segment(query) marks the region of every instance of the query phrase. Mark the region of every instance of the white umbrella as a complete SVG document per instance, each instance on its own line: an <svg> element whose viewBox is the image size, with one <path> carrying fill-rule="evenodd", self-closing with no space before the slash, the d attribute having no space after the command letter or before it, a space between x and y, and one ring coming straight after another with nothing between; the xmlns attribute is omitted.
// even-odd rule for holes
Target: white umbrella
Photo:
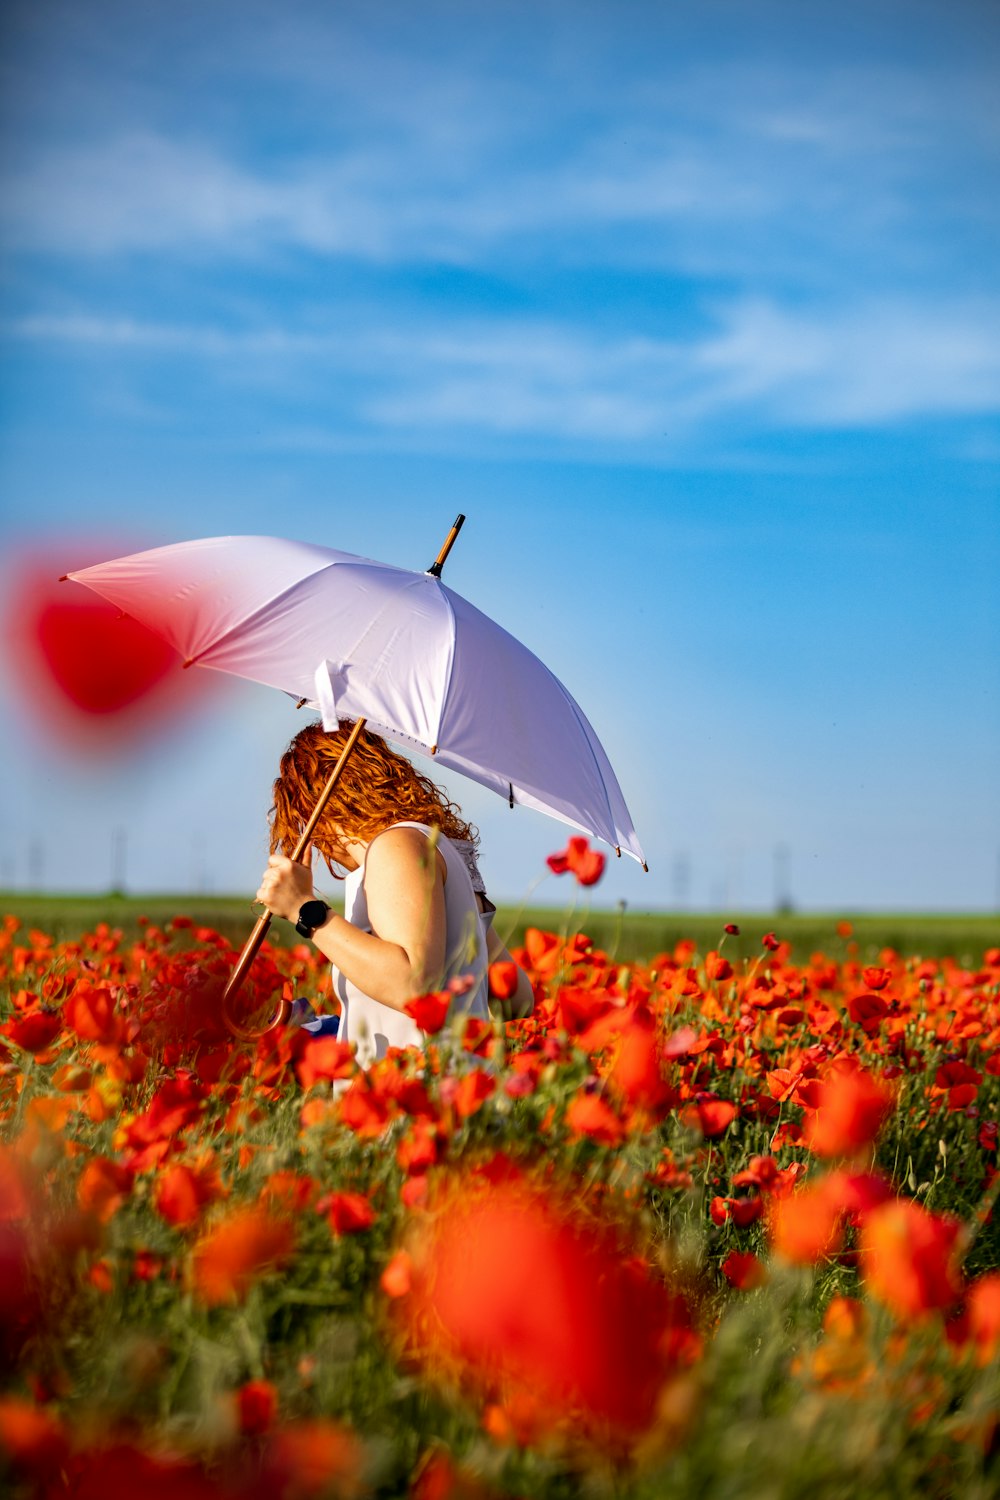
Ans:
<svg viewBox="0 0 1000 1500"><path fill-rule="evenodd" d="M92 589L174 646L188 666L212 668L273 686L318 709L327 730L337 729L340 717L366 721L368 728L498 792L510 803L536 808L645 862L615 773L590 723L567 689L529 649L440 581L441 566L464 518L459 516L434 566L419 573L297 541L255 535L209 538L153 549L66 574Z"/></svg>
<svg viewBox="0 0 1000 1500"><path fill-rule="evenodd" d="M337 729L339 718L365 718L370 729L488 787L509 801L534 807L643 861L642 851L616 777L595 732L571 694L531 651L429 572L418 573L301 542L268 537L238 536L203 539L154 549L68 573L172 644L187 664L219 670L279 688L321 711L325 729Z"/></svg>

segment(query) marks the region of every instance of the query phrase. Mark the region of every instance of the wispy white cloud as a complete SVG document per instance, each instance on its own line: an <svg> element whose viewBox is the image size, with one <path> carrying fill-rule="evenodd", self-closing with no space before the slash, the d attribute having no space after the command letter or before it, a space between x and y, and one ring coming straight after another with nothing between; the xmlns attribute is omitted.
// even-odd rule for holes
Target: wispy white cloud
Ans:
<svg viewBox="0 0 1000 1500"><path fill-rule="evenodd" d="M277 249L392 263L428 261L497 267L508 254L605 266L644 264L698 273L790 277L803 285L865 269L883 280L918 263L946 272L941 225L953 222L979 233L1000 220L972 163L996 162L997 133L976 122L977 79L932 91L914 70L859 65L792 70L748 62L637 85L621 100L601 101L581 120L586 89L546 95L535 128L528 128L545 75L523 99L513 82L431 68L426 76L397 56L383 63L384 85L365 107L359 82L376 64L362 61L350 87L341 61L336 77L340 128L308 131L282 149L261 153L250 139L123 118L87 141L25 142L6 175L3 237L9 249L53 251L71 257L134 254L188 254L220 260L265 256ZM342 119L346 95L361 111L354 124ZM930 237L920 232L929 204L938 227Z"/></svg>
<svg viewBox="0 0 1000 1500"><path fill-rule="evenodd" d="M137 319L78 314L62 315L32 315L10 320L3 330L10 337L20 340L70 344L98 349L143 351L218 359L279 355L305 356L317 354L331 357L341 351L346 353L349 345L337 336L300 332L274 326L260 329L240 330L209 325L157 323Z"/></svg>
<svg viewBox="0 0 1000 1500"><path fill-rule="evenodd" d="M869 427L925 416L950 416L1000 410L1000 304L935 310L873 304L830 316L800 315L760 301L721 309L719 332L684 343L639 339L604 341L526 329L468 341L460 356L433 342L409 349L405 367L414 374L403 389L368 402L365 413L377 423L407 427L478 428L486 431L540 433L592 442L689 439L729 421L773 428Z"/></svg>
<svg viewBox="0 0 1000 1500"><path fill-rule="evenodd" d="M470 261L511 240L638 222L653 225L684 216L731 218L762 212L768 204L758 185L738 181L683 142L647 144L647 159L618 161L599 142L586 160L566 159L544 170L528 165L428 160L410 147L398 152L349 148L319 158L307 154L266 167L241 165L215 146L140 132L85 146L57 146L36 153L7 179L3 234L9 249L43 249L71 256L174 252L243 258L263 255L275 246L368 259Z"/></svg>
<svg viewBox="0 0 1000 1500"><path fill-rule="evenodd" d="M384 249L378 222L364 202L376 173L374 163L359 155L328 162L320 170L301 163L281 176L241 166L211 145L179 141L145 131L86 146L54 147L38 152L11 174L7 186L4 234L10 248L43 248L74 256L214 249L230 255L252 255L277 242L308 249L378 255Z"/></svg>
<svg viewBox="0 0 1000 1500"><path fill-rule="evenodd" d="M756 298L732 309L724 331L700 344L695 361L706 373L719 405L753 406L794 425L873 425L915 417L981 413L1000 409L1000 300L987 299L910 304L897 300L866 299L852 306L819 312L797 313Z"/></svg>
<svg viewBox="0 0 1000 1500"><path fill-rule="evenodd" d="M198 360L240 380L255 373L279 386L314 383L318 372L359 377L339 415L348 426L430 432L518 434L603 444L692 439L725 423L789 428L870 427L922 417L972 416L1000 410L1000 300L957 301L947 305L870 299L855 305L799 310L755 297L716 306L710 330L681 340L602 334L590 327L545 321L478 318L431 327L424 316L390 326L377 316L356 315L350 328L329 332L270 327L246 329L149 323L93 317L32 317L7 324L9 338Z"/></svg>

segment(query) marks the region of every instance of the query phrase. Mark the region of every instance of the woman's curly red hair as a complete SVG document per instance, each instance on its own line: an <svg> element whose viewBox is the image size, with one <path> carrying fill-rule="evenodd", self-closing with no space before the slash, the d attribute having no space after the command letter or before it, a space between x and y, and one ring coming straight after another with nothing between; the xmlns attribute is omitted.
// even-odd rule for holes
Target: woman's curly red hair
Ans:
<svg viewBox="0 0 1000 1500"><path fill-rule="evenodd" d="M398 821L413 821L437 827L448 837L478 845L478 831L462 818L461 810L403 756L392 750L381 736L364 729L358 739L313 834L312 843L331 868L338 860L342 836L368 841ZM281 760L278 778L274 783L271 815L271 850L291 854L355 724L343 719L337 732L324 731L321 723L309 724L294 737Z"/></svg>

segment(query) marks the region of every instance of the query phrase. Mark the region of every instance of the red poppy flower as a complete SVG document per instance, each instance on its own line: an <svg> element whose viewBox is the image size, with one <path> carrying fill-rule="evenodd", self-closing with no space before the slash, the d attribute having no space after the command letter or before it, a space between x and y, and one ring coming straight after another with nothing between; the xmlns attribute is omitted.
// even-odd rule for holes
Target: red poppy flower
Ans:
<svg viewBox="0 0 1000 1500"><path fill-rule="evenodd" d="M975 1345L977 1362L982 1365L989 1363L1000 1349L1000 1273L992 1272L978 1278L969 1287L966 1301L970 1335Z"/></svg>
<svg viewBox="0 0 1000 1500"><path fill-rule="evenodd" d="M753 1224L761 1217L763 1210L763 1202L759 1195L754 1194L749 1196L729 1198L730 1217L737 1228L746 1228Z"/></svg>
<svg viewBox="0 0 1000 1500"><path fill-rule="evenodd" d="M0 1029L0 1033L6 1036L21 1049L32 1054L40 1053L48 1047L62 1028L62 1018L59 1013L38 1008L27 1012L23 1016L11 1019Z"/></svg>
<svg viewBox="0 0 1000 1500"><path fill-rule="evenodd" d="M529 926L525 932L524 966L535 971L540 976L551 976L557 971L561 960L563 945L558 935ZM513 956L520 961L516 952Z"/></svg>
<svg viewBox="0 0 1000 1500"><path fill-rule="evenodd" d="M653 1016L646 1007L634 1011L621 1033L608 1077L611 1090L631 1107L656 1116L675 1098L661 1071L661 1049Z"/></svg>
<svg viewBox="0 0 1000 1500"><path fill-rule="evenodd" d="M977 1087L983 1080L983 1074L960 1059L940 1064L935 1073L934 1087L951 1091L957 1086L970 1085Z"/></svg>
<svg viewBox="0 0 1000 1500"><path fill-rule="evenodd" d="M421 995L406 1003L404 1007L406 1013L413 1018L419 1028L429 1035L434 1035L442 1029L448 1017L452 996L448 990Z"/></svg>
<svg viewBox="0 0 1000 1500"><path fill-rule="evenodd" d="M502 1001L512 998L516 992L519 978L519 968L513 961L500 961L489 965L489 985L490 993L493 997Z"/></svg>
<svg viewBox="0 0 1000 1500"><path fill-rule="evenodd" d="M722 1135L738 1114L738 1108L733 1102L710 1098L705 1098L685 1107L682 1116L684 1123L693 1128L700 1130L705 1137L711 1139Z"/></svg>
<svg viewBox="0 0 1000 1500"><path fill-rule="evenodd" d="M326 1213L331 1228L337 1236L362 1232L371 1227L376 1218L375 1210L366 1194L349 1192L335 1192L321 1199L317 1205L318 1210Z"/></svg>
<svg viewBox="0 0 1000 1500"><path fill-rule="evenodd" d="M961 1293L961 1278L956 1259L957 1244L961 1226L958 1221L932 1214L911 1200L893 1200L875 1208L862 1222L861 1265L866 1284L870 1293L904 1319L919 1317L935 1310L945 1309L955 1303Z"/></svg>
<svg viewBox="0 0 1000 1500"><path fill-rule="evenodd" d="M625 1136L625 1127L611 1108L596 1094L579 1092L572 1099L566 1112L566 1125L572 1135L585 1136L607 1146L617 1145Z"/></svg>
<svg viewBox="0 0 1000 1500"><path fill-rule="evenodd" d="M406 1339L407 1354L430 1372L458 1376L465 1390L477 1390L508 1405L525 1394L537 1405L544 1430L570 1421L577 1430L628 1439L641 1435L654 1421L660 1387L679 1360L689 1357L697 1346L687 1305L655 1276L618 1228L583 1217L550 1184L540 1189L519 1176L466 1172L441 1187L432 1212L421 1217L405 1246L411 1262L394 1265L399 1278L393 1305Z"/></svg>
<svg viewBox="0 0 1000 1500"><path fill-rule="evenodd" d="M452 1106L460 1118L465 1119L477 1112L482 1105L493 1093L496 1087L496 1079L477 1065L463 1075L452 1098Z"/></svg>
<svg viewBox="0 0 1000 1500"><path fill-rule="evenodd" d="M199 1465L191 1461L151 1456L130 1445L123 1443L70 1454L64 1466L69 1490L60 1485L62 1492L71 1494L74 1500L108 1500L113 1497L141 1495L144 1500L218 1500L218 1486Z"/></svg>
<svg viewBox="0 0 1000 1500"><path fill-rule="evenodd" d="M837 1251L843 1241L844 1211L837 1195L830 1191L829 1182L823 1180L788 1196L773 1201L769 1217L770 1240L776 1254L794 1264L812 1265Z"/></svg>
<svg viewBox="0 0 1000 1500"><path fill-rule="evenodd" d="M698 1036L690 1026L683 1026L670 1035L664 1044L662 1050L665 1059L678 1059L701 1050Z"/></svg>
<svg viewBox="0 0 1000 1500"><path fill-rule="evenodd" d="M558 990L558 1014L562 1025L571 1037L583 1038L585 1034L589 1035L596 1023L614 1011L609 1027L594 1032L596 1046L600 1046L612 1032L625 1024L626 1016L620 1001L606 989L586 987L581 985L563 985Z"/></svg>
<svg viewBox="0 0 1000 1500"><path fill-rule="evenodd" d="M716 951L710 950L705 957L705 968L707 977L711 981L720 982L732 977L733 969L730 962Z"/></svg>
<svg viewBox="0 0 1000 1500"><path fill-rule="evenodd" d="M876 1172L855 1172L839 1169L832 1172L823 1180L827 1191L839 1205L844 1213L854 1217L858 1217L895 1198L896 1194L890 1181Z"/></svg>
<svg viewBox="0 0 1000 1500"><path fill-rule="evenodd" d="M319 1189L315 1178L286 1169L271 1174L265 1181L261 1194L262 1201L270 1205L277 1211L292 1214L300 1212L310 1204Z"/></svg>
<svg viewBox="0 0 1000 1500"><path fill-rule="evenodd" d="M548 866L555 874L572 873L581 886L590 886L599 882L605 867L605 856L600 852L590 848L587 838L575 835L569 839L566 849L557 854L550 855L547 859Z"/></svg>
<svg viewBox="0 0 1000 1500"><path fill-rule="evenodd" d="M362 1492L363 1449L357 1437L347 1428L326 1419L318 1418L296 1422L282 1427L272 1436L264 1461L261 1494L312 1500L327 1496L352 1497Z"/></svg>
<svg viewBox="0 0 1000 1500"><path fill-rule="evenodd" d="M141 1249L136 1251L133 1259L132 1272L134 1279L141 1281L152 1281L159 1275L163 1268L163 1260L150 1251Z"/></svg>
<svg viewBox="0 0 1000 1500"><path fill-rule="evenodd" d="M726 1258L721 1267L722 1272L728 1282L738 1290L747 1291L755 1289L765 1284L768 1278L766 1268L753 1252L741 1252L733 1251Z"/></svg>
<svg viewBox="0 0 1000 1500"><path fill-rule="evenodd" d="M236 1393L236 1399L240 1431L246 1435L259 1435L269 1430L273 1425L278 1405L277 1391L270 1381L259 1379L246 1382Z"/></svg>
<svg viewBox="0 0 1000 1500"><path fill-rule="evenodd" d="M224 1191L220 1180L218 1166L214 1159L209 1157L195 1164L176 1164L165 1168L158 1177L154 1198L154 1205L159 1215L169 1223L179 1227L190 1225L197 1221L204 1207L220 1198Z"/></svg>
<svg viewBox="0 0 1000 1500"><path fill-rule="evenodd" d="M382 1290L393 1300L407 1295L411 1289L412 1281L411 1271L412 1271L411 1259L407 1251L401 1249L395 1252L381 1274L380 1283Z"/></svg>
<svg viewBox="0 0 1000 1500"><path fill-rule="evenodd" d="M107 986L95 986L85 982L79 982L64 1005L64 1015L67 1023L81 1039L107 1045L121 1040L124 1035L124 1027L116 1014L113 996Z"/></svg>
<svg viewBox="0 0 1000 1500"><path fill-rule="evenodd" d="M368 1079L362 1076L353 1082L340 1098L337 1104L337 1110L340 1120L363 1139L372 1139L381 1135L390 1117L391 1109L388 1101L372 1087Z"/></svg>
<svg viewBox="0 0 1000 1500"><path fill-rule="evenodd" d="M333 1037L319 1037L308 1041L296 1063L296 1071L301 1085L306 1091L319 1081L349 1077L354 1070L354 1056L352 1046Z"/></svg>
<svg viewBox="0 0 1000 1500"><path fill-rule="evenodd" d="M252 1207L237 1210L213 1226L195 1245L191 1265L193 1290L197 1298L209 1306L244 1300L252 1284L262 1275L277 1268L289 1259L294 1248L295 1235L291 1224L259 1208Z"/></svg>
<svg viewBox="0 0 1000 1500"><path fill-rule="evenodd" d="M889 1012L889 1005L880 995L873 993L863 993L850 999L847 1007L850 1017L868 1035L873 1035L879 1030L882 1020Z"/></svg>
<svg viewBox="0 0 1000 1500"><path fill-rule="evenodd" d="M27 1219L31 1211L32 1194L30 1189L27 1165L17 1157L11 1148L0 1144L0 1223Z"/></svg>
<svg viewBox="0 0 1000 1500"><path fill-rule="evenodd" d="M129 1146L139 1147L162 1141L174 1142L179 1134L198 1120L204 1111L208 1090L190 1073L179 1073L162 1085L155 1095L148 1109L127 1127L126 1136Z"/></svg>
<svg viewBox="0 0 1000 1500"><path fill-rule="evenodd" d="M54 1477L63 1464L68 1448L68 1440L62 1425L55 1415L20 1397L8 1395L0 1398L0 1450L17 1471L37 1478Z"/></svg>
<svg viewBox="0 0 1000 1500"><path fill-rule="evenodd" d="M870 1144L876 1137L896 1104L892 1089L858 1066L842 1066L832 1069L821 1082L815 1109L808 1114L804 1126L804 1137L810 1149L817 1155L825 1157L851 1156Z"/></svg>
<svg viewBox="0 0 1000 1500"><path fill-rule="evenodd" d="M103 1224L109 1220L131 1193L135 1174L129 1167L105 1157L94 1157L85 1167L77 1186L77 1201L82 1210L93 1213Z"/></svg>
<svg viewBox="0 0 1000 1500"><path fill-rule="evenodd" d="M86 1280L96 1289L107 1296L114 1290L114 1277L112 1265L107 1259L98 1259L91 1264L86 1275Z"/></svg>

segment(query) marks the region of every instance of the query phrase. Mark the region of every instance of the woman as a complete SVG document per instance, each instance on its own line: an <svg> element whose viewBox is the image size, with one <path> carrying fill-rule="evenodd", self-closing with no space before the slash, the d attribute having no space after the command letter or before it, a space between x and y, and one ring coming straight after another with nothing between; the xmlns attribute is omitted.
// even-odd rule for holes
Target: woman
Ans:
<svg viewBox="0 0 1000 1500"><path fill-rule="evenodd" d="M344 917L315 899L310 866L292 862L283 851L293 848L354 726L346 720L335 734L316 723L295 736L284 756L274 788L270 858L257 897L273 914L290 919L333 963L334 989L342 1004L340 1039L356 1042L359 1063L366 1066L392 1046L423 1045L424 1035L403 1009L413 997L457 980L454 1006L481 1017L488 1014L487 964L511 957L490 924L493 908L474 888L476 834L453 803L378 735L363 730L311 839L336 878L335 865L346 871ZM534 1001L529 979L520 969L515 993L504 1009L509 1017L529 1014Z"/></svg>

